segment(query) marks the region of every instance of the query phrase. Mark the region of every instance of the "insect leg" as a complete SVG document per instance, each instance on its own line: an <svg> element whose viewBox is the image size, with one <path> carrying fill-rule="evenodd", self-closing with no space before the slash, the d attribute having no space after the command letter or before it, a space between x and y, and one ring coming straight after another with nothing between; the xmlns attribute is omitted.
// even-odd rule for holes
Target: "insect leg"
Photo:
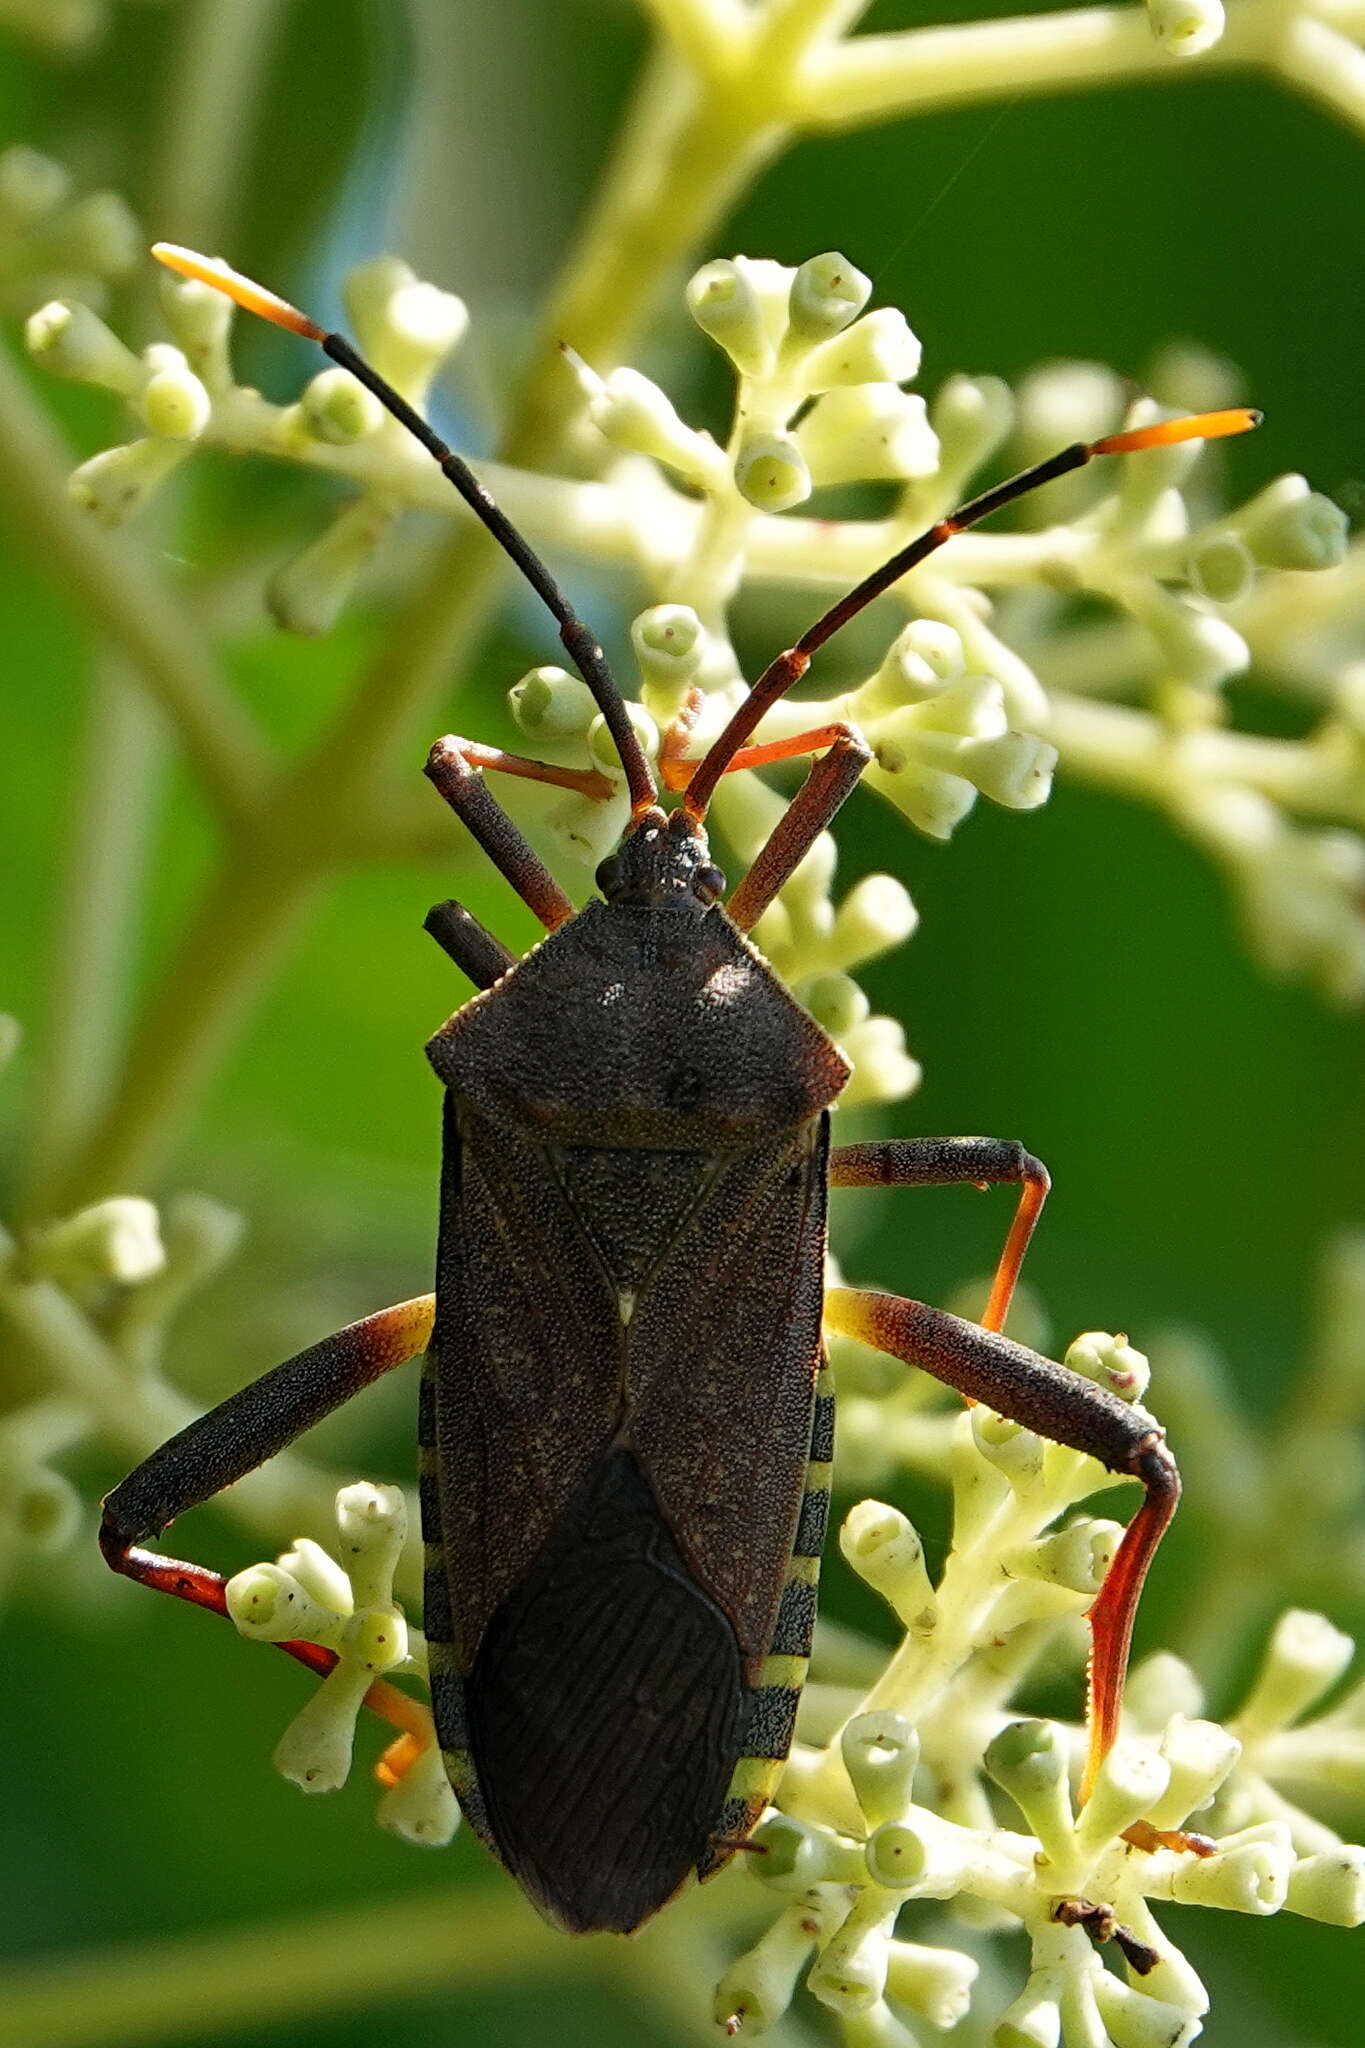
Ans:
<svg viewBox="0 0 1365 2048"><path fill-rule="evenodd" d="M989 1332L1003 1329L1023 1259L1052 1182L1046 1167L1016 1142L979 1137L960 1137L874 1142L835 1148L829 1157L830 1186L933 1186L966 1183L982 1186L1004 1183L1021 1183L1021 1193L980 1324Z"/></svg>
<svg viewBox="0 0 1365 2048"><path fill-rule="evenodd" d="M474 748L455 736L445 736L433 745L424 772L505 878L549 930L554 930L574 914L572 903L489 790L478 767L469 758L494 751ZM520 757L504 756L502 765ZM551 771L547 779L554 779L561 771ZM525 767L539 767L544 764L526 763Z"/></svg>
<svg viewBox="0 0 1365 2048"><path fill-rule="evenodd" d="M458 901L449 899L433 906L424 921L424 928L478 989L489 988L516 963L516 956Z"/></svg>
<svg viewBox="0 0 1365 2048"><path fill-rule="evenodd" d="M742 930L749 931L800 863L851 792L872 757L871 749L856 728L840 723L741 751L728 766L733 769L751 767L824 749L813 762L806 780L780 819L726 906L729 917Z"/></svg>
<svg viewBox="0 0 1365 2048"><path fill-rule="evenodd" d="M243 1477L371 1382L426 1349L433 1323L434 1296L425 1295L396 1305L350 1325L286 1361L187 1426L148 1458L105 1499L99 1545L110 1568L136 1581L221 1614L226 1612L223 1576L196 1564L166 1558L141 1547L177 1517ZM414 1704L393 1686L382 1686L373 1704L401 1726L413 1725ZM336 1661L332 1653L306 1642L280 1645L308 1667L325 1672Z"/></svg>
<svg viewBox="0 0 1365 2048"><path fill-rule="evenodd" d="M838 1288L826 1292L825 1326L924 1370L973 1399L1052 1440L1091 1455L1113 1471L1140 1479L1146 1498L1128 1528L1089 1616L1092 1642L1089 1708L1089 1750L1081 1788L1084 1797L1117 1732L1135 1612L1148 1565L1180 1499L1177 1465L1154 1418L1080 1375L1002 1336L920 1302L878 1292Z"/></svg>

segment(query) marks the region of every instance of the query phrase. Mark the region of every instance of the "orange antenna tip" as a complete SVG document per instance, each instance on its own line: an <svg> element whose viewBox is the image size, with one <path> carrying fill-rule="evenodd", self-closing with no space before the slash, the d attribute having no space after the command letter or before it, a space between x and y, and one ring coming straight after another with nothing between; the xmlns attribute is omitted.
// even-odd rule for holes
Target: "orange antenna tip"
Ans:
<svg viewBox="0 0 1365 2048"><path fill-rule="evenodd" d="M1196 439L1205 440L1235 436L1255 428L1261 423L1263 414L1251 408L1233 408L1168 420L1109 436L1092 444L1090 451L1092 455L1129 453Z"/></svg>
<svg viewBox="0 0 1365 2048"><path fill-rule="evenodd" d="M316 341L325 339L325 330L283 299L234 270L219 259L210 259L184 247L159 241L151 247L153 256L172 271L221 291L245 309L279 326Z"/></svg>

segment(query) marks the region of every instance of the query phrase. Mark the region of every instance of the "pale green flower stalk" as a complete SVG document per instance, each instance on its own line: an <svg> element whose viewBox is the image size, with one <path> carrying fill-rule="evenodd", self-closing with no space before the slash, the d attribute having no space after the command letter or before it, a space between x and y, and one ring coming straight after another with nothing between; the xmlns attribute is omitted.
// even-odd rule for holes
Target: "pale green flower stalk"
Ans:
<svg viewBox="0 0 1365 2048"><path fill-rule="evenodd" d="M1126 1733L1084 1810L1069 1792L1082 1729L1020 1718L1015 1691L1048 1658L1080 1663L1083 1616L1113 1552L1117 1524L1077 1512L1100 1470L839 1340L844 1560L887 1601L902 1635L894 1651L825 1627L792 1761L751 1871L689 1895L636 1944L603 1947L597 1968L675 2017L709 1976L721 2027L778 2028L803 1980L852 2048L906 2048L919 2022L1004 2048L1152 2048L1193 2038L1206 2004L1196 1972L1159 1924L1167 1900L1355 1925L1365 1908L1361 1852L1338 1837L1365 1802L1361 1682L1331 1702L1351 1645L1307 1605L1365 1584L1360 1467L1341 1451L1365 1409L1360 1245L1331 1254L1319 1346L1273 1450L1262 1450L1230 1400L1208 1341L1184 1334L1154 1343L1159 1390L1210 1555L1169 1652L1134 1671ZM116 195L82 193L54 160L17 146L0 156L0 298L50 371L114 392L132 412L130 439L71 467L18 379L0 376L0 480L53 567L174 733L227 849L120 1070L101 1044L94 1097L77 1101L59 1046L37 1120L23 1217L0 1235L0 1313L33 1371L0 1421L0 1582L45 1599L91 1519L61 1465L85 1446L130 1465L198 1412L166 1367L179 1311L235 1254L241 1220L203 1196L143 1197L182 1120L324 880L349 864L451 844L388 780L481 617L490 559L437 471L341 371L320 370L282 407L236 381L228 304L200 286L163 284L164 336L138 352L103 317L109 283L136 274L142 238ZM1219 67L1261 69L1365 130L1361 7L1323 0L1175 0L860 36L860 0L641 0L658 43L602 189L546 308L488 483L546 551L629 570L651 599L632 627L639 730L653 751L683 712L695 756L743 690L728 615L754 584L796 586L816 610L970 490L976 477L1118 426L1126 389L1105 365L1048 364L1018 385L932 371L919 397L920 343L846 258L714 260L726 212L759 168L793 141L940 108ZM918 831L948 839L979 799L1031 810L1060 772L1154 805L1225 872L1257 957L1347 1002L1365 994L1365 555L1336 508L1295 475L1228 505L1213 461L1177 448L1071 478L1009 529L957 538L816 668L820 697L772 713L761 737L851 718L875 747L868 783ZM7 2023L27 2046L181 2025L187 2035L328 2006L582 1958L515 1902L449 1910L413 1904L210 1940L211 1959L162 1946L80 1979L40 1963L8 1988ZM325 632L369 576L402 582L402 616L324 747L284 762L231 691L214 644L135 529L200 450L267 458L348 481L354 496L267 579L268 604L287 630ZM419 1582L400 1488L348 1484L292 1451L232 1490L222 1508L282 1555L232 1582L237 1627L265 1642L301 1627L339 1660L281 1739L279 1767L311 1791L346 1777L361 1696L377 1672L420 1681L423 1644L405 1616ZM858 971L913 935L917 913L899 881L872 875L840 895L827 834L761 923L760 943L855 1067L845 1104L902 1099L919 1081L897 1021L873 1014ZM162 231L219 241L240 121L274 27L269 5L165 9L176 48ZM383 255L351 275L347 313L368 353L420 405L467 327L461 302ZM722 446L626 362L663 287L693 267L688 314L735 371L735 409ZM67 967L66 1016L100 1018L137 894L111 892L123 828L106 812L73 875L92 944ZM510 690L529 752L620 778L581 684L542 666ZM613 840L623 806L514 791L531 829L582 870ZM446 1840L457 1814L431 1748L380 1799L382 1824L418 1845ZM937 1578L905 1516L875 1499L908 1470L951 1486L955 1545ZM1199 409L1250 397L1216 358L1183 350L1152 366L1148 406ZM1248 668L1315 708L1312 730L1292 742L1238 730L1225 686ZM71 48L107 23L99 0L0 0L0 25ZM760 843L783 801L760 777L727 777L714 815L740 862ZM1205 1718L1205 1694L1288 1599L1257 1678L1225 1727ZM1089 1332L1068 1360L1138 1398L1146 1361L1125 1339ZM398 579L382 543L414 507L450 523L432 560ZM823 521L801 509L823 489L866 481L894 490L886 516ZM986 1931L1023 1927L1032 1958L1007 1987L978 1961ZM1190 1820L1215 1846L1196 1858L1157 1839ZM146 771L146 734L120 726L130 789ZM336 1501L340 1562L297 1529L327 1527ZM326 776L327 816L295 797ZM0 1063L19 1032L0 1017Z"/></svg>

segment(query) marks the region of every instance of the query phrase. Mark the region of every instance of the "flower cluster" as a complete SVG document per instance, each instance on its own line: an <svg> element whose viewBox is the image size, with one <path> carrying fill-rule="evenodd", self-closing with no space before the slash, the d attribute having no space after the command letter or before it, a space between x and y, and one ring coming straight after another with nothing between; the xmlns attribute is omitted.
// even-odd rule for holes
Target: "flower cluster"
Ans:
<svg viewBox="0 0 1365 2048"><path fill-rule="evenodd" d="M124 277L134 268L140 254L138 225L127 203L115 191L103 190L76 196L70 172L58 161L18 143L0 152L0 307L12 315L27 315L37 303L67 293L83 304L103 303L106 282Z"/></svg>
<svg viewBox="0 0 1365 2048"><path fill-rule="evenodd" d="M902 579L888 599L910 622L850 636L838 692L776 705L756 735L763 742L847 719L874 748L866 781L923 833L946 839L982 796L1016 810L1045 802L1055 767L1156 802L1230 874L1255 947L1273 968L1307 973L1342 1001L1365 994L1365 745L1345 516L1299 477L1285 476L1237 507L1220 505L1216 472L1197 444L1137 454L1050 487L1025 531L965 534ZM826 253L796 268L742 258L705 264L687 287L692 320L729 359L737 391L725 443L686 422L661 388L629 367L602 373L566 352L579 391L575 463L592 475L541 477L489 463L489 486L537 544L630 565L656 599L633 623L641 739L677 771L716 735L746 688L727 617L741 584L768 580L837 593L959 502L980 470L1011 447L1025 460L1159 415L1154 398L1126 408L1120 379L1097 365L1051 365L1012 390L994 378L949 377L930 402L904 388L920 371L921 346L897 310L867 310L870 282L843 257ZM405 506L464 516L438 469L344 369L323 369L288 406L235 382L227 349L232 308L204 284L173 280L162 288L171 339L136 356L79 300L53 300L29 319L29 348L54 371L113 389L137 411L144 433L81 464L71 492L97 520L118 524L140 509L198 445L265 454L352 480L359 492L271 581L268 601L281 624L313 633L331 625ZM861 1100L888 1100L913 1088L916 1070L890 1020L870 1016L848 970L909 934L915 914L898 885L877 877L872 897L832 900L833 847L824 839L759 927L758 940L853 1048ZM512 688L512 712L537 751L557 764L602 770L618 794L561 799L539 825L562 851L592 865L617 838L626 810L618 765L585 686L557 666L542 666ZM353 271L346 290L351 322L375 365L417 406L467 326L463 305L391 258ZM1326 708L1301 741L1234 731L1227 686L1255 664L1274 682L1294 619L1298 672L1320 647ZM778 801L754 773L723 782L715 817L741 861L760 843ZM1187 349L1155 366L1155 396L1180 408L1226 401L1229 370ZM849 483L891 486L895 503L884 518L791 517L813 494ZM1108 626L1082 620L1079 597L1108 607Z"/></svg>
<svg viewBox="0 0 1365 2048"><path fill-rule="evenodd" d="M899 1510L867 1498L846 1513L839 1539L844 1558L889 1605L904 1636L890 1658L835 1632L820 1640L796 1748L748 1865L781 1904L774 1922L726 1971L715 1993L715 2020L732 2034L758 2035L781 2018L801 1981L837 2017L850 2048L906 2048L902 2012L951 2028L972 2007L979 1963L955 1945L949 1925L916 1922L916 1941L897 1932L902 1908L931 1904L1028 1932L1032 1958L1026 1981L994 2023L997 2048L1138 2048L1191 2041L1208 2005L1202 1982L1151 1910L1166 1901L1262 1915L1285 1910L1344 1927L1365 1921L1365 1853L1294 1801L1309 1786L1358 1804L1365 1789L1365 1683L1309 1719L1350 1663L1354 1645L1320 1615L1291 1611L1282 1617L1244 1702L1224 1727L1206 1717L1198 1677L1179 1657L1156 1654L1132 1674L1126 1727L1083 1806L1069 1790L1085 1742L1082 1728L1019 1718L1008 1703L1036 1668L1080 1648L1081 1622L1115 1554L1120 1525L1072 1511L1113 1477L1082 1455L1051 1444L982 1407L950 1415L933 1389L920 1384L918 1428L947 1469L954 1507L952 1547L935 1583L918 1534ZM308 1791L334 1789L349 1769L356 1713L377 1671L421 1669L421 1653L392 1597L391 1574L404 1520L397 1490L360 1485L342 1492L337 1507L346 1573L312 1543L242 1573L229 1586L230 1611L243 1635L272 1643L302 1636L336 1650L339 1662L280 1741L275 1764ZM419 1843L448 1839L457 1815L429 1744L396 1785L381 1764L380 1822ZM1125 1338L1092 1331L1069 1347L1067 1363L1130 1400L1145 1394L1148 1362ZM857 1347L834 1340L856 1446L877 1398L859 1389ZM889 1469L901 1437L883 1429ZM926 1393L940 1426L926 1432ZM1123 1976L1101 1960L1111 1943Z"/></svg>

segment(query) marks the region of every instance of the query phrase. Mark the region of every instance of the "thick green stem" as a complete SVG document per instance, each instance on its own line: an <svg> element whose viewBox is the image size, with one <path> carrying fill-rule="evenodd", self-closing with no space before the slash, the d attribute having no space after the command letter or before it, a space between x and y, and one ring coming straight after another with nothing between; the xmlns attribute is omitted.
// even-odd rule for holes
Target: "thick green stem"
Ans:
<svg viewBox="0 0 1365 2048"><path fill-rule="evenodd" d="M56 574L99 631L123 653L179 731L188 758L225 817L236 822L247 812L264 782L268 760L255 726L231 695L183 608L120 537L101 529L71 502L67 486L72 460L56 434L50 429L10 360L0 354L0 492L14 528L22 532L32 554Z"/></svg>
<svg viewBox="0 0 1365 2048"><path fill-rule="evenodd" d="M165 727L156 709L121 667L103 659L93 673L79 760L92 764L92 772L76 775L66 795L72 822L61 909L54 943L51 998L40 1047L23 1207L29 1216L44 1213L54 1186L70 1165L106 1091L131 979L130 935L144 880L150 833L149 811L160 777Z"/></svg>
<svg viewBox="0 0 1365 2048"><path fill-rule="evenodd" d="M150 1186L183 1117L229 1045L262 984L281 957L330 865L317 846L303 848L263 833L240 842L208 893L178 954L159 975L159 988L130 1045L120 1088L79 1159L54 1188L53 1213L61 1213L106 1195Z"/></svg>

